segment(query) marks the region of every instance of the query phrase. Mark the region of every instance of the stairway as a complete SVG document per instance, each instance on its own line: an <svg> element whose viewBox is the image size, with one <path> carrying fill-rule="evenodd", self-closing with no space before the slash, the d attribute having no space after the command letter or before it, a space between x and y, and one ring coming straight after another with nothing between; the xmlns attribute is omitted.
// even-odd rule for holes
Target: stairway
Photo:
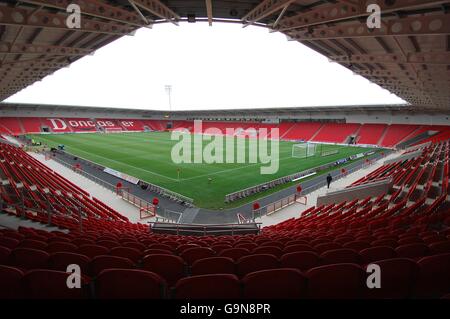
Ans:
<svg viewBox="0 0 450 319"><path fill-rule="evenodd" d="M320 132L325 125L325 123L322 123L322 125L320 127L313 135L309 140L310 141L314 140L314 139Z"/></svg>

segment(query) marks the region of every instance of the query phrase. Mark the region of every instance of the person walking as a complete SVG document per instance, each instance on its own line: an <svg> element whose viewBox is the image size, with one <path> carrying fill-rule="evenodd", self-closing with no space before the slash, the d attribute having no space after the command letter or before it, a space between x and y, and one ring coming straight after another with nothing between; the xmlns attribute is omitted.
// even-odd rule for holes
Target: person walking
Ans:
<svg viewBox="0 0 450 319"><path fill-rule="evenodd" d="M330 184L331 184L333 178L332 177L330 173L327 175L326 181L327 179L327 185L328 189L330 188Z"/></svg>

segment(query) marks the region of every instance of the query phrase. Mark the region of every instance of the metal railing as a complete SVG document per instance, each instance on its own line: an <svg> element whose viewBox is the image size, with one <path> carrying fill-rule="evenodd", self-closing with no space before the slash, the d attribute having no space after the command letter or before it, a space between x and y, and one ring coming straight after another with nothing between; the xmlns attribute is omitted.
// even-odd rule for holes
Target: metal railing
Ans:
<svg viewBox="0 0 450 319"><path fill-rule="evenodd" d="M160 195L173 201L186 203L186 205L192 207L194 200L191 198L170 190L165 188L137 178L135 178L139 180L139 185L143 185L148 187L152 191ZM77 158L82 161L87 163L90 166L98 169L103 171L106 167L86 159L77 155L76 156ZM63 153L64 155L68 155L75 156L75 155L69 153L65 151L58 151Z"/></svg>
<svg viewBox="0 0 450 319"><path fill-rule="evenodd" d="M126 201L140 209L146 209L155 206L148 202L124 189L120 189L120 191L117 191L117 187L83 170L79 169L75 169L75 172L87 178L105 188L115 193L120 196L122 200ZM71 169L74 166L57 157L52 157L52 159L61 164Z"/></svg>
<svg viewBox="0 0 450 319"><path fill-rule="evenodd" d="M232 202L264 191L293 181L294 180L304 178L323 170L336 166L335 162L336 163L346 160L344 163L355 158L350 157L345 158L341 159L334 162L325 164L315 167L299 172L288 175L257 185L231 193L225 195L225 203ZM376 157L377 153L373 154L374 152L369 151L369 152L360 153L371 158Z"/></svg>
<svg viewBox="0 0 450 319"><path fill-rule="evenodd" d="M304 196L313 192L321 188L326 186L327 182L322 179L320 179L311 185L307 186L303 188L301 194L296 193L296 189L293 189L293 193L281 199L261 207L257 210L252 212L252 219L260 218L263 216L269 215L275 212L291 205L299 201L296 200L301 196ZM345 174L341 171L333 177L334 182L335 181L347 176L347 175L366 167L373 165L373 161L381 159L383 156L376 154L369 159L372 160L367 163L365 160L354 166L350 168L346 168Z"/></svg>
<svg viewBox="0 0 450 319"><path fill-rule="evenodd" d="M231 235L236 235L242 233L247 233L250 231L255 231L260 232L262 223L258 222L243 224L237 224L233 223L229 224L177 224L161 222L148 222L150 223L152 230L156 224L159 226L164 225L169 226L160 228L160 230L177 233L175 234L180 235L184 233L197 234L205 236L209 234L218 234L226 232L231 232ZM247 226L254 226L253 228Z"/></svg>

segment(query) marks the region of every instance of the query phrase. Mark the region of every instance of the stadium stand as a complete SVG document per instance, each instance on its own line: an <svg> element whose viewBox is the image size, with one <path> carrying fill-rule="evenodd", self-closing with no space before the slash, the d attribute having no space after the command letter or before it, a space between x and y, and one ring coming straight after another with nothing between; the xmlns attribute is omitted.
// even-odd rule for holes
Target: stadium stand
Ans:
<svg viewBox="0 0 450 319"><path fill-rule="evenodd" d="M450 141L425 146L417 159L386 165L368 175L367 182L388 174L397 181L391 193L376 197L309 208L300 216L263 229L260 235L188 236L151 233L146 226L131 224L124 217L103 205L99 206L83 191L37 162L21 150L12 146L0 144L2 178L8 178L11 184L2 186L2 198L9 203L18 199L16 186L20 181L29 194L26 204L26 211L38 205L45 206L51 200L62 200L56 192L78 194L65 197L67 201L80 201L87 209L83 218L83 232L78 227L78 216L70 212L70 205L63 211L54 208L52 224L71 231L67 234L60 231L49 232L20 226L18 230L0 229L0 278L9 278L3 282L10 288L1 292L3 298L25 295L30 298L54 298L55 294L37 295L36 291L48 285L45 280L51 278L59 297L72 298L116 298L120 297L167 298L430 298L439 298L450 292L450 206L443 200L448 196L449 160ZM59 284L67 275L62 270L73 261L80 264L86 275L85 289L75 293L67 291ZM382 266L385 275L381 289L371 290L364 286L366 265L374 262ZM46 223L46 217L26 212L27 217L38 222ZM43 192L31 197L33 184ZM421 190L419 196L411 196L416 188ZM47 174L34 174L44 169ZM46 186L50 192L42 191Z"/></svg>
<svg viewBox="0 0 450 319"><path fill-rule="evenodd" d="M315 136L310 140L314 141L340 143L344 143L349 136L356 133L360 125L358 124L352 124L346 123L348 124L334 123L325 123L316 136Z"/></svg>
<svg viewBox="0 0 450 319"><path fill-rule="evenodd" d="M407 125L393 124L388 126L386 133L380 143L380 146L390 147L394 146L403 140L408 137L412 138L411 134L413 133L417 133L418 126L416 125Z"/></svg>
<svg viewBox="0 0 450 319"><path fill-rule="evenodd" d="M383 135L383 134L387 128L387 125L383 124L363 124L360 129L358 135L357 142L356 140L357 144L361 144L378 145L380 140Z"/></svg>
<svg viewBox="0 0 450 319"><path fill-rule="evenodd" d="M346 143L349 136L354 135L356 144L369 145L377 145L383 147L394 147L401 142L412 139L426 132L433 132L434 135L421 139L419 143L443 141L450 137L450 127L439 125L418 125L394 124L390 125L378 124L332 123L308 122L282 122L278 124L269 124L254 122L234 122L202 121L202 133L209 128L215 128L220 130L222 134L226 134L226 128L235 130L237 136L249 137L244 133L247 128L261 129L278 128L280 138L286 140L299 140L319 142ZM184 129L192 132L194 128L194 121L180 120L154 120L132 119L113 119L101 118L97 119L81 118L51 118L25 117L21 118L11 117L0 119L0 134L11 135L18 135L43 132L45 128L51 133L90 132L104 131L111 132L125 132L129 131L138 132L144 131L148 128L153 131L166 131ZM170 122L171 127L167 128ZM262 134L262 138L267 137Z"/></svg>

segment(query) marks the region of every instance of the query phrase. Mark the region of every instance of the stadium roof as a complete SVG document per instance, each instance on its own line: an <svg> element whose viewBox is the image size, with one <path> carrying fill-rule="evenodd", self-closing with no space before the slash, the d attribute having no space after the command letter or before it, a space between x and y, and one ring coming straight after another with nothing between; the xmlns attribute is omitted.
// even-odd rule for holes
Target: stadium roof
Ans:
<svg viewBox="0 0 450 319"><path fill-rule="evenodd" d="M276 108L235 109L188 110L175 110L173 111L150 109L110 108L106 107L59 105L31 103L18 103L0 102L0 114L7 112L20 112L24 114L34 114L31 113L39 110L53 114L57 114L61 112L89 113L93 112L115 117L126 115L127 116L134 116L165 118L194 118L198 117L205 118L238 118L242 117L253 118L276 117L309 116L313 114L324 114L328 113L339 114L363 114L367 115L373 112L397 113L420 114L429 114L442 112L442 110L434 108L420 109L411 105L373 105L319 106L286 107Z"/></svg>
<svg viewBox="0 0 450 319"><path fill-rule="evenodd" d="M1 0L0 5L0 102L33 83L122 36L131 34L138 28L151 26L156 23L168 22L177 24L181 21L231 22L262 26L286 34L289 39L298 41L394 93L418 109L448 109L450 105L450 1L414 0L378 1L338 0L186 0L50 0ZM378 3L382 10L381 29L369 29L366 22L369 15L367 8L368 3ZM81 29L69 29L66 24L68 6L73 3L81 5ZM278 59L283 57L267 57L273 59Z"/></svg>

